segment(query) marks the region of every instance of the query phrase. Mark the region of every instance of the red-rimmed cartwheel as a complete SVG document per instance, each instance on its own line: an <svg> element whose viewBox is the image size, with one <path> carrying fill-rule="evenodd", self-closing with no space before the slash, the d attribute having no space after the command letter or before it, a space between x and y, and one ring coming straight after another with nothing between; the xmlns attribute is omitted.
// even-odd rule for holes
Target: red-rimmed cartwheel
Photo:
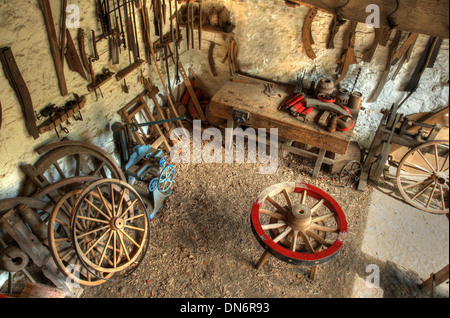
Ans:
<svg viewBox="0 0 450 318"><path fill-rule="evenodd" d="M252 231L260 244L266 250L256 266L257 270L263 266L270 255L288 263L314 267L310 278L313 278L317 266L334 258L342 248L347 231L347 223L344 213L339 205L329 194L314 186L302 183L281 183L268 188L261 193L253 204L251 218Z"/></svg>
<svg viewBox="0 0 450 318"><path fill-rule="evenodd" d="M138 268L147 251L150 237L150 223L144 202L135 190L125 182L115 179L105 179L94 183L85 188L78 198L74 206L70 224L72 243L79 258L85 267L93 273L115 273L114 279L119 279L127 277Z"/></svg>
<svg viewBox="0 0 450 318"><path fill-rule="evenodd" d="M98 286L102 284L114 274L112 273L97 273L94 275L83 266L76 253L72 243L71 237L70 222L72 210L76 200L83 190L81 189L71 191L61 198L56 204L50 216L48 226L48 246L54 260L59 269L66 277L70 278L73 282L82 286Z"/></svg>
<svg viewBox="0 0 450 318"><path fill-rule="evenodd" d="M403 198L408 203L417 208L427 212L442 214L449 213L449 141L433 141L427 142L411 150L404 156L399 165L397 172L397 185Z"/></svg>

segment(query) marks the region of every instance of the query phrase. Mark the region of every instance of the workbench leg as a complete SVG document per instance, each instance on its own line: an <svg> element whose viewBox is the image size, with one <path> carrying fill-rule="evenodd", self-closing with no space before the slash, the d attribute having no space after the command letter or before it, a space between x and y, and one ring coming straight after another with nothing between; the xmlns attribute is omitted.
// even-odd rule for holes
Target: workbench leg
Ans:
<svg viewBox="0 0 450 318"><path fill-rule="evenodd" d="M325 156L326 152L326 150L322 149L320 149L315 165L313 173L312 178L317 178L320 170L323 163L323 160Z"/></svg>
<svg viewBox="0 0 450 318"><path fill-rule="evenodd" d="M232 130L232 134L229 135L232 137L228 139L230 140L225 140L225 146L227 150L231 150L233 146L234 134L234 121L232 120L228 120L227 123L227 129L231 129Z"/></svg>

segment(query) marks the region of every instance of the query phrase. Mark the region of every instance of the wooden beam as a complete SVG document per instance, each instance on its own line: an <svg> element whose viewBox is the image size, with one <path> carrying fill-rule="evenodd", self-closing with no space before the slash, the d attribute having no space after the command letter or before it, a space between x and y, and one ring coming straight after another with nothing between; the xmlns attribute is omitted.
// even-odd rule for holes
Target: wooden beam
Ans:
<svg viewBox="0 0 450 318"><path fill-rule="evenodd" d="M395 21L398 30L422 34L449 39L449 4L450 0L431 0L427 1L405 0L399 1L399 6L396 12L397 2L392 0L370 0L350 1L346 4L346 0L284 0L287 6L299 5L311 8L316 8L320 11L332 14L336 14L336 8L340 7L339 12L344 19L364 23L372 12L366 12L366 8L371 4L379 5L380 11L380 27L388 27L387 18L390 14Z"/></svg>

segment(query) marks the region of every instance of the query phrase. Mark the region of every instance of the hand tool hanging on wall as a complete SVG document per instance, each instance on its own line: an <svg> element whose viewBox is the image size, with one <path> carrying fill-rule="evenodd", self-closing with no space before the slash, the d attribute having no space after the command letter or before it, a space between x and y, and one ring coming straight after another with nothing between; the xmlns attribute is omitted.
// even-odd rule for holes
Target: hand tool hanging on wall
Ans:
<svg viewBox="0 0 450 318"><path fill-rule="evenodd" d="M145 58L147 63L151 64L151 57L149 47L151 44L151 42L149 42L149 35L151 31L150 26L150 19L147 7L147 2L148 1L144 0L141 6L141 8L142 30L145 53Z"/></svg>
<svg viewBox="0 0 450 318"><path fill-rule="evenodd" d="M393 56L396 51L397 48L401 37L401 31L394 30L395 34L395 35L389 47L388 57L387 60L386 65L381 78L380 79L374 92L370 98L369 98L368 102L375 102L381 93L385 84L388 80L388 78L390 71L393 59Z"/></svg>
<svg viewBox="0 0 450 318"><path fill-rule="evenodd" d="M0 128L1 130L2 122L2 105L0 101Z"/></svg>
<svg viewBox="0 0 450 318"><path fill-rule="evenodd" d="M411 33L408 38L399 50L395 53L392 65L398 65L395 67L397 67L395 71L391 76L391 80L395 80L396 77L402 68L405 63L408 62L412 54L415 44L417 40L416 34L419 35L416 33Z"/></svg>
<svg viewBox="0 0 450 318"><path fill-rule="evenodd" d="M209 50L208 59L210 68L212 73L214 77L217 77L218 75L214 59L214 50L216 43L212 41Z"/></svg>
<svg viewBox="0 0 450 318"><path fill-rule="evenodd" d="M58 45L56 31L51 8L49 0L40 0L40 6L43 13L45 25L46 27L51 51L53 58L57 76L58 80L59 86L62 96L68 96L68 91L64 73L64 66L61 53L61 49Z"/></svg>
<svg viewBox="0 0 450 318"><path fill-rule="evenodd" d="M149 46L151 54L151 55L155 64L156 69L160 78L161 83L165 91L169 103L169 107L172 113L175 117L180 117L177 110L174 105L169 92L164 82L164 80L157 62L154 50L152 45ZM150 34L148 33L144 35L148 37L148 42L151 43ZM179 121L178 120L179 127L184 128L183 122ZM144 16L144 10L141 10L141 15ZM181 137L178 136L178 139L181 140Z"/></svg>
<svg viewBox="0 0 450 318"><path fill-rule="evenodd" d="M223 64L228 60L230 75L233 76L238 72L240 71L240 67L237 61L237 56L238 50L236 42L233 37L230 37L229 47L226 55L222 61Z"/></svg>
<svg viewBox="0 0 450 318"><path fill-rule="evenodd" d="M60 39L61 37L60 46L60 55L62 59L63 66L64 68L64 55L66 43L65 39L66 33L66 24L67 14L66 10L67 6L67 0L62 0L61 13L61 24Z"/></svg>
<svg viewBox="0 0 450 318"><path fill-rule="evenodd" d="M20 103L22 107L22 112L24 117L27 130L30 135L35 139L39 139L39 132L37 128L36 121L34 115L34 109L31 97L29 91L16 63L12 51L9 47L0 48L0 59L4 70L5 76L14 90Z"/></svg>
<svg viewBox="0 0 450 318"><path fill-rule="evenodd" d="M303 42L306 50L307 55L312 59L314 60L316 57L316 55L313 49L312 50L312 45L315 43L311 31L312 23L317 14L317 10L316 8L312 8L306 18L305 22L303 26L302 35Z"/></svg>
<svg viewBox="0 0 450 318"><path fill-rule="evenodd" d="M354 54L355 41L355 37L357 22L352 21L349 26L347 30L346 34L344 38L344 44L343 48L345 51L341 58L338 62L339 63L338 78L335 82L336 86L345 78L348 72L349 68L351 64L358 64Z"/></svg>
<svg viewBox="0 0 450 318"><path fill-rule="evenodd" d="M342 26L346 23L346 19L345 21L341 16L336 14L336 15L333 16L333 20L330 26L330 32L326 47L328 49L333 49L335 48L334 44L334 40L336 35L341 27Z"/></svg>
<svg viewBox="0 0 450 318"><path fill-rule="evenodd" d="M87 77L84 71L84 69L79 57L72 38L69 29L66 30L67 34L67 49L65 55L67 61L70 69L71 70L78 73L87 81Z"/></svg>
<svg viewBox="0 0 450 318"><path fill-rule="evenodd" d="M78 32L78 40L81 58L81 60L85 69L88 71L89 71L89 64L86 52L85 43L85 32L81 27Z"/></svg>
<svg viewBox="0 0 450 318"><path fill-rule="evenodd" d="M81 111L84 107L86 103L86 99L84 96L80 98L79 96L75 94L75 100L67 102L64 106L60 107L56 107L53 105L51 105L42 110L40 114L43 117L49 117L44 123L39 126L39 131L41 135L54 129L59 139L60 136L57 127L59 126L63 132L67 133L69 132L67 128L63 128L62 125L65 121L69 125L69 119L72 118L76 121L82 121L83 119Z"/></svg>
<svg viewBox="0 0 450 318"><path fill-rule="evenodd" d="M421 77L424 72L428 67L432 67L439 52L442 42L442 38L430 37L427 45L423 51L420 59L407 85L403 91L412 92L418 87Z"/></svg>
<svg viewBox="0 0 450 318"><path fill-rule="evenodd" d="M94 55L92 59L91 58L92 62L94 62L98 61L100 57L99 56L97 48L97 42L96 35L94 30L91 30L92 34L93 53Z"/></svg>
<svg viewBox="0 0 450 318"><path fill-rule="evenodd" d="M197 98L194 90L187 75L181 62L179 62L179 66L180 72L182 76L186 87L193 102L198 115L202 121L206 121L206 117L205 116L202 108Z"/></svg>
<svg viewBox="0 0 450 318"><path fill-rule="evenodd" d="M370 48L365 51L361 60L368 63L371 62L371 61L376 50L379 44L381 37L383 33L383 29L381 28L374 28L375 36L375 37L372 44Z"/></svg>

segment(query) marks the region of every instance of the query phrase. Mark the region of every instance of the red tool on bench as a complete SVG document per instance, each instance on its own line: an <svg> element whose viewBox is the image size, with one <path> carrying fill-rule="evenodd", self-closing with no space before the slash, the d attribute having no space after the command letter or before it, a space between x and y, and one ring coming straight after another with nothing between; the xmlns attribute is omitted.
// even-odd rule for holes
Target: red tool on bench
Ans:
<svg viewBox="0 0 450 318"><path fill-rule="evenodd" d="M295 117L299 117L304 121L306 121L306 117L313 111L313 108L307 106L307 101L302 94L296 94L293 98L280 107L281 110L285 110L289 111L291 115Z"/></svg>

